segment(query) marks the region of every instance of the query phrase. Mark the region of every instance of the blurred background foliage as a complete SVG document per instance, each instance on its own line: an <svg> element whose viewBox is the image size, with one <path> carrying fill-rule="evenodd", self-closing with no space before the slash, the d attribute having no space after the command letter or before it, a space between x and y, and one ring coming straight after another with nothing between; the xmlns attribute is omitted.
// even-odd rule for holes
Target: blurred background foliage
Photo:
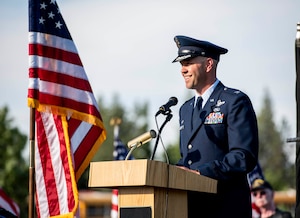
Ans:
<svg viewBox="0 0 300 218"><path fill-rule="evenodd" d="M260 146L259 151L259 161L265 177L273 186L275 190L282 190L295 188L295 160L290 157L295 157L295 147L294 143L287 144L285 140L296 133L290 133L290 127L284 117L277 125L275 121L272 101L267 89L262 100L262 108L256 112L258 121ZM27 133L21 133L17 127L13 126L13 119L9 115L9 108L3 106L0 110L0 146L1 150L0 155L0 187L21 207L21 217L27 217L28 174L28 159L29 157ZM111 119L117 117L121 119L120 130L120 138L125 145L129 140L149 131L149 122L148 105L147 101L133 105L133 108L127 108L121 103L116 93L111 99L111 104L106 103L102 97L98 99L102 116L107 132L107 139L102 145L93 159L93 161L102 161L113 160L113 128L110 124ZM165 145L169 160L171 164L176 164L180 156L179 151L179 137L174 143ZM153 147L151 147L153 141L144 145L132 152L135 159L149 159L151 155ZM88 168L78 182L78 189L87 189L88 177ZM165 154L157 154L162 161L166 161Z"/></svg>

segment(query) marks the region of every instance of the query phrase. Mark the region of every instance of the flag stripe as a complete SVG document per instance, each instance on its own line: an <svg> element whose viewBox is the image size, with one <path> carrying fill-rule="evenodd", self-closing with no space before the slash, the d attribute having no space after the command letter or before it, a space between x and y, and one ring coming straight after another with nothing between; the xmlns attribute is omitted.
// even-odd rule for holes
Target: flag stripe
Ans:
<svg viewBox="0 0 300 218"><path fill-rule="evenodd" d="M30 68L29 71L29 77L32 82L31 83L32 85L36 84L35 80L38 79L49 82L56 83L69 86L77 89L84 90L89 92L93 92L88 81L84 79L78 78L68 75L60 73L58 73L54 71L49 71L38 68ZM38 87L34 87L35 89Z"/></svg>
<svg viewBox="0 0 300 218"><path fill-rule="evenodd" d="M99 127L100 126L95 126L85 122L80 122L77 120L72 118L68 120L69 131L69 135L71 142L72 151L74 156L75 162L75 166L76 178L81 174L88 165L89 161L92 157L90 156L89 155L91 155L97 151L100 145L99 141L105 140L102 138L104 131L104 129ZM83 158L82 153L88 154L88 158ZM99 132L101 135L100 139L99 137Z"/></svg>
<svg viewBox="0 0 300 218"><path fill-rule="evenodd" d="M112 218L114 217L118 217L118 189L113 189L112 192L112 206L111 210L112 212L111 216Z"/></svg>
<svg viewBox="0 0 300 218"><path fill-rule="evenodd" d="M44 145L45 146L39 146L37 147L39 154L39 155L41 162L42 175L41 176L44 180L45 189L47 198L42 200L46 200L48 201L46 205L50 205L48 206L52 208L50 212L48 209L50 217L52 215L58 214L60 204L58 202L57 204L58 194L56 184L54 180L55 180L55 176L53 167L51 157L48 139L47 134L47 129L44 129L44 123L46 123L46 127L47 127L47 123L46 116L43 121L41 114L40 113L36 113L37 131L37 139L40 143ZM54 138L50 139L52 142L56 141L58 142L57 136L54 135ZM39 170L37 173L37 177L39 177ZM37 187L39 187L39 183L36 183ZM53 133L51 136L53 137Z"/></svg>
<svg viewBox="0 0 300 218"><path fill-rule="evenodd" d="M43 170L43 176L41 176L44 180L42 185L45 187L47 195L47 206L52 210L46 209L50 211L50 216L53 216L61 214L65 214L74 208L75 204L73 191L71 174L69 166L68 154L66 148L67 146L64 140L63 127L62 122L60 116L55 115L55 116L49 113L41 113L37 112L37 132L39 137L42 137L41 141L46 146L39 146L38 148L41 166Z"/></svg>
<svg viewBox="0 0 300 218"><path fill-rule="evenodd" d="M69 118L68 123L69 123L69 127L68 129L70 138L72 138L72 137L75 133L76 131L79 127L82 122L80 120L76 119Z"/></svg>
<svg viewBox="0 0 300 218"><path fill-rule="evenodd" d="M90 137L84 137L82 141L82 144L84 144L87 146L79 146L76 150L74 154L74 158L78 161L77 162L75 166L75 170L78 170L78 167L83 163L85 159L81 154L84 153L88 153L93 147L92 145L97 141L98 137L99 131L103 131L98 127L96 126L92 128L89 131L88 136Z"/></svg>
<svg viewBox="0 0 300 218"><path fill-rule="evenodd" d="M73 64L77 65L82 66L82 63L77 53L75 53L67 51L57 48L47 46L39 44L29 44L29 55L33 55L46 57L47 58L56 59Z"/></svg>
<svg viewBox="0 0 300 218"><path fill-rule="evenodd" d="M80 122L79 120L70 118L68 121L69 129L69 135L71 139L72 151L74 155L74 159L76 160L75 165L75 171L78 172L76 175L81 173L84 169L89 163L83 158L81 154L84 153L93 152L99 148L96 146L90 146L97 143L99 131L102 133L103 129L85 122Z"/></svg>
<svg viewBox="0 0 300 218"><path fill-rule="evenodd" d="M29 69L34 68L38 68L52 72L57 72L68 75L73 77L80 78L85 80L89 80L88 79L84 72L84 68L81 66L59 60L49 58L40 56L32 55L30 56L29 57Z"/></svg>
<svg viewBox="0 0 300 218"><path fill-rule="evenodd" d="M29 45L32 44L40 44L67 51L75 53L78 53L75 45L73 41L69 39L68 39L53 35L39 32L35 32L31 31L29 33Z"/></svg>
<svg viewBox="0 0 300 218"><path fill-rule="evenodd" d="M82 145L83 141L83 140L89 132L92 127L93 129L93 125L90 124L85 122L79 122L81 123L76 123L76 130L75 128L74 132L70 132L70 129L69 131L69 135L71 139L72 148L74 155L76 151L77 151L78 147ZM67 122L69 122L69 127L73 129L72 126L73 124L74 126L74 122L70 122L77 119L71 119Z"/></svg>
<svg viewBox="0 0 300 218"><path fill-rule="evenodd" d="M41 164L42 158L41 160L39 149L38 150L39 145L37 144L36 143L35 150L35 162L36 174L35 179L36 187L36 208L38 217L43 217L41 216L48 217L49 217L49 212L48 197L46 192L45 181L42 172L42 162Z"/></svg>
<svg viewBox="0 0 300 218"><path fill-rule="evenodd" d="M66 141L67 138L64 133L62 121L61 116L53 115L54 120L52 122L54 123L57 130L57 134L60 138L60 152L56 148L57 143L52 143L50 147L51 147L51 157L57 157L57 163L56 160L52 158L53 162L53 166L57 166L58 161L61 166L59 167L54 167L54 172L57 176L61 172L61 177L56 177L57 179L55 180L56 184L59 194L60 209L61 209L59 214L63 214L67 213L72 210L75 206L75 202L73 193L72 188L72 179L71 174L74 173L69 171L71 171L69 163L69 158ZM58 151L60 155L57 154ZM67 196L67 199L64 197Z"/></svg>
<svg viewBox="0 0 300 218"><path fill-rule="evenodd" d="M93 99L88 99L87 100L88 96L84 97L84 93L79 93L82 98L81 100L79 97L76 99L71 99L63 96L65 91L70 89L66 87L60 86L61 89L59 94L57 90L53 91L60 95L61 93L61 96L57 96L52 93L53 94L46 93L36 90L29 90L28 97L32 99L34 95L38 95L40 100L39 102L40 104L49 105L60 105L61 108L69 108L72 110L80 110L82 114L83 113L89 113L95 117L99 117L100 116L99 112L95 106L89 102L89 100L93 101Z"/></svg>
<svg viewBox="0 0 300 218"><path fill-rule="evenodd" d="M18 206L13 200L9 198L7 194L3 191L4 190L0 188L0 207L3 208L13 214L19 217L20 215L20 210Z"/></svg>

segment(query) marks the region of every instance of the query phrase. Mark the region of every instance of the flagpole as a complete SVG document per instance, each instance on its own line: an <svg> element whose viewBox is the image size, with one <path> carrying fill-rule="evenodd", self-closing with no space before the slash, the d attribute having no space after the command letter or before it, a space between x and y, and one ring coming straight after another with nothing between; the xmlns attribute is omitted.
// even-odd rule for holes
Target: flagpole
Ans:
<svg viewBox="0 0 300 218"><path fill-rule="evenodd" d="M116 136L119 136L119 126L122 122L121 118L116 117L112 117L114 118L111 118L110 122L110 126L113 126L114 139Z"/></svg>
<svg viewBox="0 0 300 218"><path fill-rule="evenodd" d="M34 218L34 197L35 177L35 108L30 108L30 125L29 144L29 189L28 208L28 218Z"/></svg>
<svg viewBox="0 0 300 218"><path fill-rule="evenodd" d="M118 198L118 189L113 189L112 192L112 198L111 202L112 204L111 211L110 216L111 214L111 218L118 218L119 214L119 210L118 205L119 205ZM122 121L121 119L117 117L112 117L110 121L110 126L113 126L113 130L114 140L119 137L119 125L120 125ZM117 151L116 148L117 145L116 145L114 141L114 151ZM116 157L119 155L115 156L114 154L114 160L116 160Z"/></svg>
<svg viewBox="0 0 300 218"><path fill-rule="evenodd" d="M295 139L296 145L296 197L295 216L296 218L300 218L300 178L299 180L300 172L300 142L297 138L299 138L300 136L300 23L297 23L297 29L295 43L295 53L296 73L296 121L297 119L296 127L296 141Z"/></svg>

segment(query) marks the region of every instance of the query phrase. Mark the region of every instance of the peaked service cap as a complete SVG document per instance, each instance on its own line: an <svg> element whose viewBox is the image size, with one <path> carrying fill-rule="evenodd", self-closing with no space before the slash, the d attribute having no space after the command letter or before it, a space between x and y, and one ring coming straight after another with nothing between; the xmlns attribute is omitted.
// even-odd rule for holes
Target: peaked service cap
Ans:
<svg viewBox="0 0 300 218"><path fill-rule="evenodd" d="M221 54L225 54L229 51L227 49L223 48L212 43L207 41L203 41L192 38L185 36L183 36L179 35L174 37L174 40L178 48L178 55L174 61L172 63L188 59L199 56L208 57L212 58L218 61L219 61L219 59Z"/></svg>
<svg viewBox="0 0 300 218"><path fill-rule="evenodd" d="M254 191L263 189L267 188L273 190L272 185L271 187L270 183L265 180L261 179L258 179L254 180L254 181L251 186L251 191Z"/></svg>

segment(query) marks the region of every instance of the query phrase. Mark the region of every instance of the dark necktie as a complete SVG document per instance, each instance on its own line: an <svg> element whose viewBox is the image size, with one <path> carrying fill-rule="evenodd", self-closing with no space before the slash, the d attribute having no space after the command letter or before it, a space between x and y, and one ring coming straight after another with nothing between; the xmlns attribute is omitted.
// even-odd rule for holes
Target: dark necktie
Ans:
<svg viewBox="0 0 300 218"><path fill-rule="evenodd" d="M197 101L193 111L192 122L192 130L196 125L197 127L197 123L199 123L200 115L200 114L202 110L202 104L203 100L201 96L200 95L197 99Z"/></svg>

